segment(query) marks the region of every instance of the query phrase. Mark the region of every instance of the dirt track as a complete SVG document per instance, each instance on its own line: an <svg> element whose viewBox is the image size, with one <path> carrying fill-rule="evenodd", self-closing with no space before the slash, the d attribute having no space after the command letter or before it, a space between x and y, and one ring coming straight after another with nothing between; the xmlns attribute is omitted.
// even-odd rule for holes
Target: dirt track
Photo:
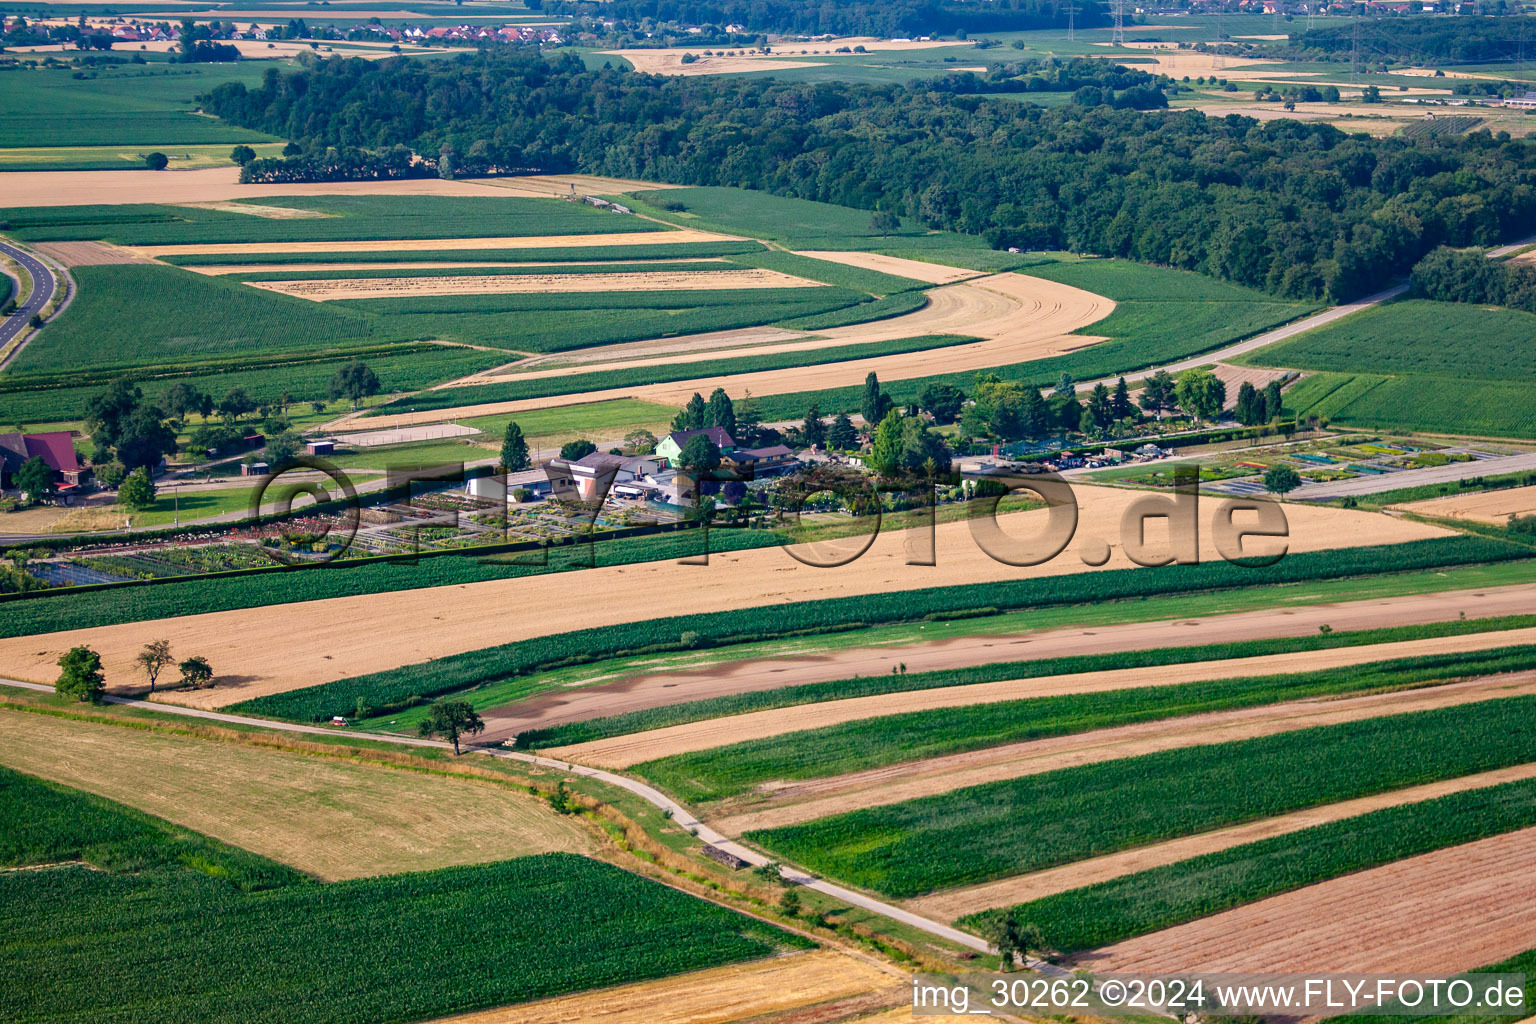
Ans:
<svg viewBox="0 0 1536 1024"><path fill-rule="evenodd" d="M1026 875L925 896L902 904L915 912L947 921L987 909L1014 905L1234 847L1387 808L1421 802L1452 794L1536 777L1536 763L1452 779L1304 810L1281 816L1086 860Z"/></svg>
<svg viewBox="0 0 1536 1024"><path fill-rule="evenodd" d="M1536 628L1421 640L1126 670L1112 670L968 685L841 700L743 714L551 749L552 757L620 770L642 761L879 716L1056 695L1101 692L1140 687L1344 667L1395 658L1466 651L1536 643ZM941 784L939 790L954 788L954 784Z"/></svg>
<svg viewBox="0 0 1536 1024"><path fill-rule="evenodd" d="M925 376L940 370L947 372L974 370L1050 357L1093 345L1104 338L1070 333L1110 315L1114 301L1074 287L1008 272L930 289L925 308L891 319L817 332L818 341L800 347L819 348L941 334L959 334L985 339L977 343L809 366L708 377L654 385L602 390L370 418L381 425L406 425L632 397L666 405L682 405L694 392L708 394L718 386L738 394L748 390L757 395L792 393L860 384L871 370L887 381ZM582 367L583 373L662 361L653 359L641 362L626 361ZM716 350L695 359L751 354Z"/></svg>
<svg viewBox="0 0 1536 1024"><path fill-rule="evenodd" d="M1455 591L1361 601L1274 608L1235 614L1028 633L970 635L936 642L838 649L807 656L784 655L703 665L691 670L633 675L572 690L543 694L520 703L484 712L488 738L507 738L527 729L726 695L863 676L885 675L902 663L913 673L1009 661L1230 642L1260 638L1312 635L1324 624L1338 632L1444 621L1463 615L1471 619L1527 613L1536 606L1536 584L1471 591Z"/></svg>
<svg viewBox="0 0 1536 1024"><path fill-rule="evenodd" d="M1371 972L1447 974L1494 963L1530 949L1536 932L1536 844L1536 829L1527 829L1415 857L1306 888L1077 956L1073 962L1097 972Z"/></svg>
<svg viewBox="0 0 1536 1024"><path fill-rule="evenodd" d="M704 270L693 272L685 271L578 274L455 275L442 276L255 281L248 285L315 301L386 298L409 296L494 294L552 294L604 292L672 292L694 290L820 288L824 284L764 269Z"/></svg>
<svg viewBox="0 0 1536 1024"><path fill-rule="evenodd" d="M1079 734L1001 746L787 785L773 792L767 802L731 801L745 812L711 822L728 835L804 822L866 807L891 804L971 786L1064 768L1174 749L1243 740L1314 727L1536 693L1536 674L1528 672L1427 688L1358 697L1325 698L1161 720Z"/></svg>
<svg viewBox="0 0 1536 1024"><path fill-rule="evenodd" d="M657 616L771 605L831 597L1092 571L1072 547L1043 565L1019 569L992 559L971 538L972 524L958 521L936 528L936 566L908 566L908 536L900 532L879 536L864 556L837 568L808 567L775 548L712 555L708 567L659 562L445 587L303 602L0 640L0 665L17 678L48 682L57 677L56 660L68 648L85 642L102 654L109 687L136 684L132 659L149 639L168 638L176 651L209 656L222 682L214 689L167 694L171 701L206 708L521 639ZM1291 552L1399 542L1447 534L1439 528L1357 510L1288 505ZM1102 548L1099 538L1118 538L1123 509L1144 495L1124 489L1077 486L1079 543ZM1026 538L1043 530L1045 510L1000 516L1000 528L1012 537ZM1116 542L1103 569L1133 567ZM1201 558L1218 559L1209 529L1201 529ZM1205 501L1205 518L1215 510Z"/></svg>
<svg viewBox="0 0 1536 1024"><path fill-rule="evenodd" d="M1427 516L1460 519L1504 526L1511 515L1536 515L1536 486L1522 487L1431 499L1394 506L1397 510L1416 513Z"/></svg>

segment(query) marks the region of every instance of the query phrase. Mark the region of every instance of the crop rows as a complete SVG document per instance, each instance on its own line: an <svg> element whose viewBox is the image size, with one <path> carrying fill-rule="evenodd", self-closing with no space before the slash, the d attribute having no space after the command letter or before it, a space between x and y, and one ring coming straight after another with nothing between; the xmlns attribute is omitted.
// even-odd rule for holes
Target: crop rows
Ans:
<svg viewBox="0 0 1536 1024"><path fill-rule="evenodd" d="M441 261L445 262L512 261L554 262L596 260L673 259L716 257L763 251L759 242L745 241L692 242L622 246L579 246L531 249L504 248L477 250L437 250L330 252L265 252L258 254L191 254L164 256L164 262L185 266L208 266L261 264L280 265L345 262Z"/></svg>
<svg viewBox="0 0 1536 1024"><path fill-rule="evenodd" d="M1341 669L1197 682L998 702L881 716L663 758L636 765L632 770L688 801L701 802L740 794L768 781L819 778L1003 745L1163 719L1326 696L1337 696L1425 684L1469 676L1536 669L1536 645L1486 651L1395 659Z"/></svg>
<svg viewBox="0 0 1536 1024"><path fill-rule="evenodd" d="M560 665L599 660L628 652L656 649L687 632L696 634L695 644L706 646L751 642L778 635L834 631L874 624L920 620L926 615L987 606L1012 609L1092 602L1414 570L1528 557L1528 551L1503 542L1479 538L1453 537L1377 547L1295 554L1268 568L1252 569L1226 563L1108 571L1061 577L934 588L648 620L630 624L582 630L496 646L436 660L255 699L235 706L256 713L302 720L322 720L353 709L359 696L378 706L414 696L429 696Z"/></svg>
<svg viewBox="0 0 1536 1024"><path fill-rule="evenodd" d="M1521 697L1351 722L1241 741L1173 750L1006 780L792 826L748 833L747 838L813 871L897 898L1029 872L1154 842L1331 803L1536 760L1536 697Z"/></svg>
<svg viewBox="0 0 1536 1024"><path fill-rule="evenodd" d="M122 826L103 843L55 815L47 845L56 850L78 849L91 862L105 861L114 871L66 869L0 873L0 930L8 937L0 957L9 992L0 1001L9 1022L110 1019L128 1024L173 1020L220 1022L407 1022L758 958L811 943L705 901L593 860L569 854L531 856L492 864L327 884L315 883L239 850L235 867L266 863L265 892L250 894L227 881L223 849L195 835L158 841ZM3 817L23 820L31 809L21 802L46 786L6 784ZM96 827L115 807L101 800L80 824Z"/></svg>
<svg viewBox="0 0 1536 1024"><path fill-rule="evenodd" d="M687 262L605 263L581 264L565 267L554 267L534 264L484 267L398 268L327 270L310 270L298 269L243 272L232 276L243 282L260 281L385 279L422 279L438 277L480 277L550 275L572 276L625 273L687 273L735 269L728 264L704 264ZM393 253L392 259L413 262L412 253Z"/></svg>
<svg viewBox="0 0 1536 1024"><path fill-rule="evenodd" d="M1110 944L1336 877L1437 850L1536 825L1536 780L1523 780L1383 809L1148 870L1021 904L1006 911L989 911L966 916L958 924L984 934L991 919L1005 912L1039 927L1048 946L1063 953Z"/></svg>
<svg viewBox="0 0 1536 1024"><path fill-rule="evenodd" d="M596 740L721 717L832 700L951 687L998 681L1232 659L1303 651L1324 650L1536 626L1536 615L1480 619L1299 636L1002 662L960 668L882 676L863 676L827 682L793 685L703 699L532 730L520 735L518 746L546 748Z"/></svg>

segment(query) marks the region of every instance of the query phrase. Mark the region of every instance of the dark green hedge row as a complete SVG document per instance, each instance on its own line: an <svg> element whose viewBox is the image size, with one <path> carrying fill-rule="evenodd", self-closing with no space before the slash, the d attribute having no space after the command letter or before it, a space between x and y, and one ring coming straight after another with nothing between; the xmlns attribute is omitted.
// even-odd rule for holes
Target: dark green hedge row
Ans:
<svg viewBox="0 0 1536 1024"><path fill-rule="evenodd" d="M496 646L431 661L246 701L233 706L236 710L314 722L354 711L359 697L376 707L415 697L425 697L555 666L603 659L675 641L685 632L697 634L696 647L749 642L800 631L917 620L931 613L984 606L1014 609L1415 570L1529 557L1529 551L1494 539L1455 537L1384 546L1296 554L1266 568L1248 568L1223 562L1149 570L1140 568L935 588L653 619L629 624L574 631Z"/></svg>

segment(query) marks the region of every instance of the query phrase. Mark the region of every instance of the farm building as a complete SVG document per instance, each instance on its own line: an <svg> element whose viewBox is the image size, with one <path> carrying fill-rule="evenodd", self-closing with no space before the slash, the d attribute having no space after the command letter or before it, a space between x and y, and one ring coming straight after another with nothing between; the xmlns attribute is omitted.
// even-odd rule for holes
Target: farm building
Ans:
<svg viewBox="0 0 1536 1024"><path fill-rule="evenodd" d="M331 440L314 440L307 443L306 448L311 455L330 455L335 453L335 442Z"/></svg>
<svg viewBox="0 0 1536 1024"><path fill-rule="evenodd" d="M0 482L8 486L12 475L24 463L34 457L42 458L55 475L61 490L70 490L90 483L93 471L80 465L73 443L72 435L67 431L29 434L15 432L0 434Z"/></svg>
<svg viewBox="0 0 1536 1024"><path fill-rule="evenodd" d="M737 446L735 440L722 427L711 427L699 430L677 431L668 434L657 443L655 455L673 466L681 454L683 448L692 437L702 434L707 437L720 451L723 457L735 451Z"/></svg>
<svg viewBox="0 0 1536 1024"><path fill-rule="evenodd" d="M577 460L550 459L545 468L553 495L568 500L594 501L605 497L619 485L634 484L656 474L661 468L660 461L653 457L629 457L593 452Z"/></svg>

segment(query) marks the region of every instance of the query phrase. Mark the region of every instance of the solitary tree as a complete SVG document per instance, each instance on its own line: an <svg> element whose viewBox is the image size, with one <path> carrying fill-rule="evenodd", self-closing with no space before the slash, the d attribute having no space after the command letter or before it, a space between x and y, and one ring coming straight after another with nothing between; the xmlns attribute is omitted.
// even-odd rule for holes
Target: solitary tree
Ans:
<svg viewBox="0 0 1536 1024"><path fill-rule="evenodd" d="M160 171L165 169L169 162L168 157L164 153L156 151L149 154L145 157L145 163L149 170Z"/></svg>
<svg viewBox="0 0 1536 1024"><path fill-rule="evenodd" d="M1040 951L1044 946L1039 928L1031 924L1022 924L1010 914L993 919L990 937L998 949L1000 960L999 969L1004 972L1012 971L1015 961L1015 955L1026 958L1031 950Z"/></svg>
<svg viewBox="0 0 1536 1024"><path fill-rule="evenodd" d="M1282 496L1299 487L1302 481L1298 473L1289 466L1281 464L1270 467L1263 476L1263 482L1267 491Z"/></svg>
<svg viewBox="0 0 1536 1024"><path fill-rule="evenodd" d="M337 369L331 378L329 391L331 398L344 398L350 401L354 410L362 399L377 393L381 387L378 377L366 364L358 360L352 360Z"/></svg>
<svg viewBox="0 0 1536 1024"><path fill-rule="evenodd" d="M75 646L64 654L57 663L62 671L55 684L56 693L62 696L70 696L82 702L93 702L98 701L104 689L104 676L99 653L85 646Z"/></svg>
<svg viewBox="0 0 1536 1024"><path fill-rule="evenodd" d="M135 662L148 679L150 694L154 693L158 677L163 670L174 663L169 641L164 639L149 642L136 657Z"/></svg>
<svg viewBox="0 0 1536 1024"><path fill-rule="evenodd" d="M870 223L871 231L879 232L883 236L887 236L894 231L900 231L900 219L898 215L889 211L877 210L872 215Z"/></svg>
<svg viewBox="0 0 1536 1024"><path fill-rule="evenodd" d="M230 155L233 162L238 165L243 166L253 160L254 160L256 155L252 147L245 145L237 145L232 150Z"/></svg>
<svg viewBox="0 0 1536 1024"><path fill-rule="evenodd" d="M452 742L456 757L460 752L460 736L464 734L476 735L484 730L484 722L468 701L456 700L438 700L430 706L426 718L419 724L419 734L423 737L443 736Z"/></svg>
<svg viewBox="0 0 1536 1024"><path fill-rule="evenodd" d="M626 435L624 439L626 445L638 455L648 455L654 453L658 440L652 432L643 428L637 428Z"/></svg>
<svg viewBox="0 0 1536 1024"><path fill-rule="evenodd" d="M696 480L713 472L720 465L720 452L706 434L696 434L686 442L679 456L679 465Z"/></svg>
<svg viewBox="0 0 1536 1024"><path fill-rule="evenodd" d="M701 429L707 426L707 405L700 394L695 393L686 404L674 417L671 424L673 430L678 432Z"/></svg>
<svg viewBox="0 0 1536 1024"><path fill-rule="evenodd" d="M25 461L15 472L15 484L19 489L27 494L30 500L35 502L51 491L53 487L53 471L41 457L34 456Z"/></svg>
<svg viewBox="0 0 1536 1024"><path fill-rule="evenodd" d="M515 422L509 422L505 430L500 456L500 463L506 471L519 471L530 467L529 449L520 426Z"/></svg>
<svg viewBox="0 0 1536 1024"><path fill-rule="evenodd" d="M1063 371L1053 392L1054 397L1070 398L1076 396L1076 387L1074 379L1070 374Z"/></svg>
<svg viewBox="0 0 1536 1024"><path fill-rule="evenodd" d="M567 442L561 447L560 456L564 461L576 461L597 450L595 444L589 440L583 439L578 439Z"/></svg>
<svg viewBox="0 0 1536 1024"><path fill-rule="evenodd" d="M872 430L879 424L891 407L892 403L891 399L883 393L876 373L872 371L867 375L860 408L860 412L867 426Z"/></svg>
<svg viewBox="0 0 1536 1024"><path fill-rule="evenodd" d="M180 672L180 682L182 686L194 689L204 689L212 686L214 679L213 671L207 659L201 656L193 656L179 663L178 668Z"/></svg>
<svg viewBox="0 0 1536 1024"><path fill-rule="evenodd" d="M1225 403L1226 392L1224 383L1211 370L1189 369L1180 374L1175 383L1175 396L1180 407L1188 414L1196 419L1212 419L1219 415Z"/></svg>
<svg viewBox="0 0 1536 1024"><path fill-rule="evenodd" d="M120 486L118 492L118 502L134 510L141 510L149 508L154 505L156 498L156 487L146 467L139 467L130 472Z"/></svg>

